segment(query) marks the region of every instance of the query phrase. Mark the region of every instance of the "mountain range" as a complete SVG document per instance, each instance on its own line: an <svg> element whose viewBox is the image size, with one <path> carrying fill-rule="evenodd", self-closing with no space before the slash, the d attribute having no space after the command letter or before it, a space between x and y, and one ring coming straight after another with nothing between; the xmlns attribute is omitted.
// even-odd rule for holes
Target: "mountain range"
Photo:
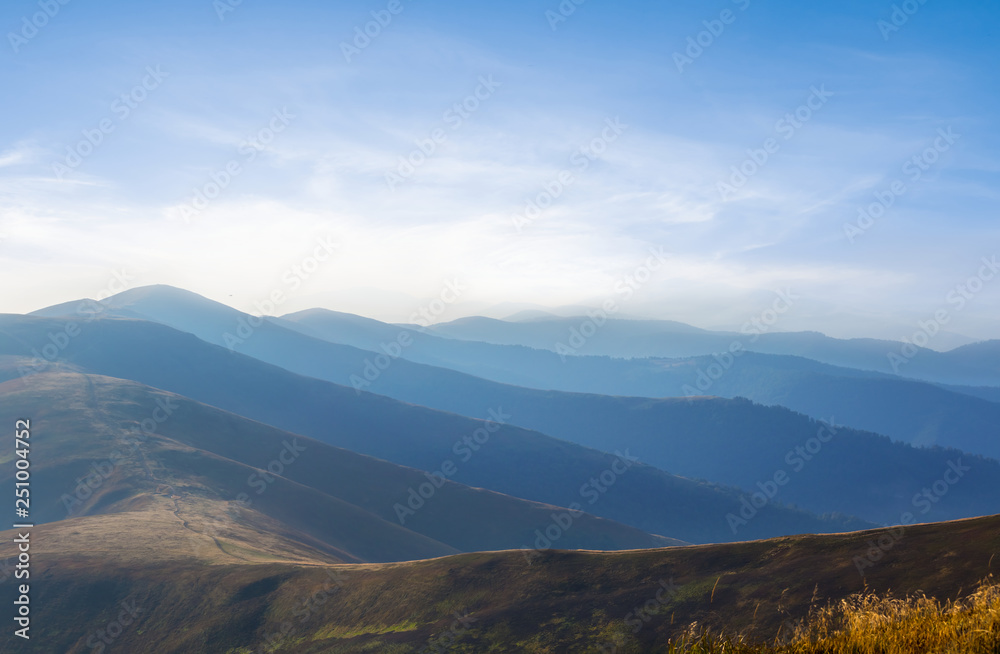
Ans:
<svg viewBox="0 0 1000 654"><path fill-rule="evenodd" d="M711 332L679 323L533 313L508 320L471 318L435 325L390 324L322 308L262 318L180 289L152 285L99 301L81 299L24 315L0 314L0 421L31 420L32 540L36 643L21 651L302 652L655 651L697 626L754 639L772 639L821 605L867 589L960 598L993 572L1000 539L1000 352L997 342L974 343L945 352L916 348L897 371L886 363L901 343L771 331ZM0 488L15 494L13 431L1 433ZM18 532L4 532L0 577L14 576Z"/></svg>

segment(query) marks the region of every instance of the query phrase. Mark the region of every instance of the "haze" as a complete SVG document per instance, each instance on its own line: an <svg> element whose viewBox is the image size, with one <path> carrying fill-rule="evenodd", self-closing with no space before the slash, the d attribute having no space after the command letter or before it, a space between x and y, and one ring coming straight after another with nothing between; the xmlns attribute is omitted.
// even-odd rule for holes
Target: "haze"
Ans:
<svg viewBox="0 0 1000 654"><path fill-rule="evenodd" d="M118 270L135 286L169 283L248 311L277 289L287 294L278 314L316 306L402 321L456 280L466 289L441 320L476 314L505 317L527 308L590 307L621 299L620 315L673 319L707 328L734 328L769 308L779 290L799 297L775 330L815 330L836 336L908 337L940 308L951 312L936 348L1000 336L995 320L1000 294L987 262L999 254L994 208L998 189L995 4L973 1L912 3L912 13L894 15L893 3L721 2L715 4L506 2L460 7L430 0L339 4L299 1L279 4L182 1L164 5L68 2L33 33L23 21L39 9L34 2L5 3L0 14L6 36L0 82L19 93L6 101L0 129L0 270L6 283L3 311L22 312L107 291ZM293 287L286 275L312 255L321 239L334 239L340 249ZM652 250L666 252L663 264L626 300L615 288L645 263ZM974 279L962 305L948 300Z"/></svg>

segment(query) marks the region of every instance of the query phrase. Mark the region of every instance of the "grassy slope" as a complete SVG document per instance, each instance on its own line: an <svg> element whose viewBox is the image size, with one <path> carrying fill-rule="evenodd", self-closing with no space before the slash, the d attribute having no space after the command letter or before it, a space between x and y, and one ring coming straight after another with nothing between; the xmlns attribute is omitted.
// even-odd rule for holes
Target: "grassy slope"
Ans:
<svg viewBox="0 0 1000 654"><path fill-rule="evenodd" d="M532 543L535 528L545 529L557 508L447 482L404 528L398 522L392 505L406 501L407 489L428 481L421 472L338 449L132 382L72 373L46 373L0 385L0 422L13 425L16 416L31 416L36 437L32 452L34 489L33 514L36 521L58 520L68 516L62 496L75 494L78 479L87 477L92 464L109 471L102 482L95 474L90 480L94 493L80 492L81 504L73 506L73 516L131 510L135 497L144 494L169 495L184 505L206 502L225 508L218 511L223 524L253 522L265 517L281 524L293 539L324 544L331 555L346 561L381 561L420 558L471 550L512 548ZM608 521L583 514L561 540L566 546L611 549L662 546L676 542ZM172 412L137 449L128 444L140 435L137 426L166 405ZM265 484L262 472L290 453L284 444L294 442L302 451ZM9 486L13 465L0 467L0 478ZM12 451L12 431L0 436L5 452ZM108 464L116 450L125 454L113 467Z"/></svg>
<svg viewBox="0 0 1000 654"><path fill-rule="evenodd" d="M270 634L287 632L278 652L415 652L449 629L456 611L475 619L450 652L598 652L601 645L616 644L620 651L658 651L696 620L703 627L765 639L789 628L813 608L862 590L903 594L923 591L934 597L956 597L968 592L998 564L994 556L1000 548L1000 516L911 527L862 579L853 563L884 531L784 538L766 541L625 552L550 552L529 563L521 552L472 553L410 563L346 565L301 565L212 561L213 565L162 556L153 562L113 551L87 552L93 538L114 542L128 526L107 520L101 533L82 531L72 543L50 536L72 527L73 520L35 529L34 589L37 630L28 651L86 651L86 635L115 619L122 601L133 601L142 611L138 623L121 634L112 651L175 652L254 652ZM636 611L656 596L661 580L674 588L634 634ZM165 533L183 529L175 522L133 531L131 546L143 538L170 543ZM4 532L0 556L13 556L12 532Z"/></svg>

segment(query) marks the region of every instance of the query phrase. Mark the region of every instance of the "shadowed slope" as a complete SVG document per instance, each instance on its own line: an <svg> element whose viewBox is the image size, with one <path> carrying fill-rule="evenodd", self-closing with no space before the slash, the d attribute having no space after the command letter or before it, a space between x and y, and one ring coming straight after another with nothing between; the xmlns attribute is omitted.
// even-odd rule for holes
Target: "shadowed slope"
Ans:
<svg viewBox="0 0 1000 654"><path fill-rule="evenodd" d="M547 527L556 508L446 481L405 528L397 520L393 503L406 501L408 489L427 481L423 473L287 433L180 397L123 380L68 373L47 373L0 385L0 419L13 424L17 417L31 416L33 429L32 468L33 487L32 518L38 522L102 514L139 513L172 505L180 519L196 525L208 525L220 531L251 529L284 536L343 561L381 561L413 559L471 550L513 548L532 542L535 529ZM677 542L592 516L580 515L563 539L570 547L615 549L661 546ZM3 488L12 486L13 466L3 466ZM12 432L0 439L12 451Z"/></svg>
<svg viewBox="0 0 1000 654"><path fill-rule="evenodd" d="M124 603L138 613L134 626L125 628L113 645L122 651L165 652L255 652L266 646L282 654L379 652L414 653L434 643L447 643L453 652L654 652L696 621L700 626L767 640L800 619L813 607L864 590L902 594L920 591L942 598L961 596L997 567L995 556L1000 549L1000 517L915 526L894 535L886 530L827 536L790 537L766 541L627 552L550 552L530 561L520 552L472 553L419 562L352 566L227 563L207 566L181 558L110 560L87 553L94 539L117 539L124 525L108 520L104 533L81 532L68 552L58 534L74 521L38 527L34 591L37 626L31 642L17 651L86 652L88 637L115 619ZM857 563L877 542L893 543L861 577ZM164 523L134 537L169 543L168 533L182 527ZM8 560L15 554L11 532L3 532L0 555ZM0 649L11 643L10 631L0 636Z"/></svg>

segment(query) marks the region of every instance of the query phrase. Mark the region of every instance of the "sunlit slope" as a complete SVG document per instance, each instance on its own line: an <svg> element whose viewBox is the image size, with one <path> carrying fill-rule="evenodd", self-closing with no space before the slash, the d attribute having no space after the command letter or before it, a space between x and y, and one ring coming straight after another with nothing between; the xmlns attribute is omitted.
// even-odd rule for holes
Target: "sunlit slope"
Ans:
<svg viewBox="0 0 1000 654"><path fill-rule="evenodd" d="M407 501L408 490L429 481L424 473L333 447L129 381L74 373L48 373L0 384L0 420L13 424L16 417L31 417L33 430L32 468L33 518L38 523L73 517L161 510L167 499L185 521L217 523L221 531L235 524L287 536L344 561L385 561L423 558L464 551L521 547L533 543L536 529L546 529L558 508L446 481L414 519L402 526L393 505ZM677 542L583 513L561 540L567 547L616 549L661 546ZM12 486L13 465L3 466L3 487ZM12 451L13 431L0 439Z"/></svg>
<svg viewBox="0 0 1000 654"><path fill-rule="evenodd" d="M433 643L453 644L453 652L600 652L617 645L619 652L656 651L695 622L700 626L764 640L790 628L813 608L863 590L904 594L920 591L945 599L968 593L997 565L994 555L1000 550L1000 516L918 526L893 534L886 530L838 535L793 537L757 542L611 553L589 552L550 552L529 560L523 552L474 553L409 563L345 565L301 565L224 561L209 565L181 557L125 560L87 551L95 541L119 538L127 527L109 519L104 530L79 531L75 544L55 537L68 527L60 523L38 527L34 592L38 625L30 645L17 651L87 652L87 637L116 618L124 602L140 611L137 621L114 641L119 651L168 652L256 652L270 642L276 652L416 652ZM170 545L169 534L184 530L179 524L166 521L148 527L148 537ZM893 544L861 575L857 561L887 538ZM10 532L4 532L0 556L14 556ZM0 649L10 645L10 634L3 634Z"/></svg>

